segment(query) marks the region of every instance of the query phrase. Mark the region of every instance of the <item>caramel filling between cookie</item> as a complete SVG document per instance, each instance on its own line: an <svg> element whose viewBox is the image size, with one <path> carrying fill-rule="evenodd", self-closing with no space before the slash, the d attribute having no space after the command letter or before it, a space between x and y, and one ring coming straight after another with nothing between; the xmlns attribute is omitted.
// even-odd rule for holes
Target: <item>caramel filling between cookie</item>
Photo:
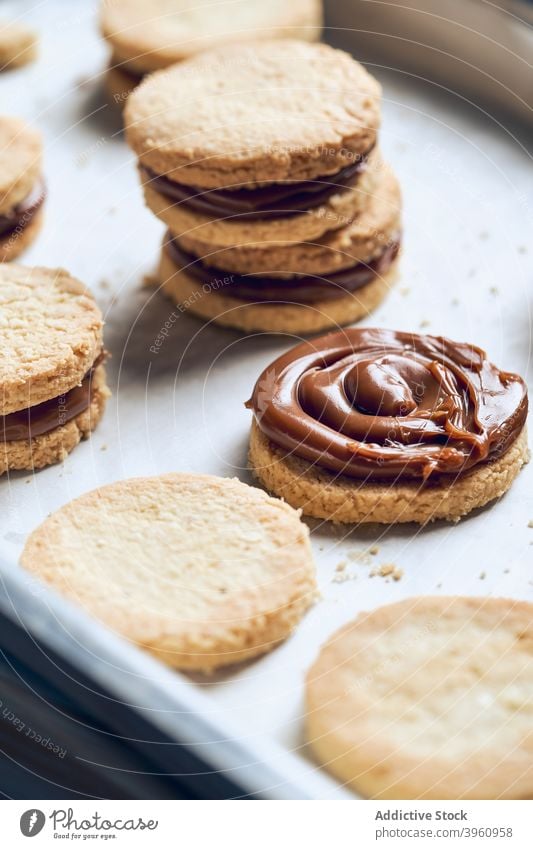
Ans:
<svg viewBox="0 0 533 849"><path fill-rule="evenodd" d="M0 443L24 440L28 441L63 426L88 409L92 399L92 378L97 368L106 360L107 352L102 352L97 358L93 365L80 384L64 394L34 406L0 417Z"/></svg>
<svg viewBox="0 0 533 849"><path fill-rule="evenodd" d="M360 176L368 168L368 158L371 151L359 155L349 164L334 174L312 180L298 182L290 181L280 184L268 184L255 188L240 187L232 189L204 189L185 185L170 179L166 176L157 174L146 166L139 166L144 181L171 201L173 205L186 205L191 211L217 218L246 219L282 218L298 214L317 207L327 202L332 195L344 192L354 187Z"/></svg>
<svg viewBox="0 0 533 849"><path fill-rule="evenodd" d="M353 293L387 273L390 269L398 254L400 247L400 233L395 233L379 255L368 262L360 262L349 268L321 276L303 275L287 278L277 278L266 275L242 275L232 274L209 265L183 250L168 231L166 247L169 256L174 264L201 283L203 293L218 292L244 301L259 302L293 303L300 305L336 300Z"/></svg>
<svg viewBox="0 0 533 849"><path fill-rule="evenodd" d="M46 190L44 182L42 178L40 178L25 198L17 204L7 213L0 215L0 240L9 237L12 233L21 232L29 225L43 205L46 195Z"/></svg>
<svg viewBox="0 0 533 849"><path fill-rule="evenodd" d="M301 344L267 367L257 382L248 407L252 409L259 429L277 446L319 468L367 481L438 480L443 476L457 475L502 456L518 437L526 421L528 403L525 383L518 375L502 371L488 361L484 352L475 346L453 342L442 337L424 336L379 329L347 329Z"/></svg>

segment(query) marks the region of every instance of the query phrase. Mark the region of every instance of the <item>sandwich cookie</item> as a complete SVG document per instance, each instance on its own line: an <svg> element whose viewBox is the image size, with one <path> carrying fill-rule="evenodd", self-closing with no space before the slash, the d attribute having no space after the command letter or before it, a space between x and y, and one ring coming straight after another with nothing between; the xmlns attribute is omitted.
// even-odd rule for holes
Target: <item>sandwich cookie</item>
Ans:
<svg viewBox="0 0 533 849"><path fill-rule="evenodd" d="M456 520L506 493L528 457L526 422L528 404L526 384L518 375L499 370L480 348L438 337L376 329L349 329L300 344L267 367L257 382L248 406L254 413L250 443L250 461L256 477L271 491L308 515L338 522L415 522L423 524L435 519Z"/></svg>
<svg viewBox="0 0 533 849"><path fill-rule="evenodd" d="M381 159L377 145L380 110L380 88L377 82L349 55L328 46L278 40L243 46L231 52L233 63L222 76L218 67L230 54L223 49L152 76L136 90L125 111L128 141L137 155L147 206L169 226L160 264L162 290L203 318L247 331L311 332L355 320L377 305L392 282L399 245L400 198L397 181ZM382 241L379 251L361 252L363 231L367 240ZM333 254L344 249L345 263L333 259Z"/></svg>
<svg viewBox="0 0 533 849"><path fill-rule="evenodd" d="M116 102L125 100L145 75L187 59L202 51L215 48L226 43L236 45L240 42L260 39L289 38L313 41L320 39L322 24L322 0L292 0L291 4L280 0L236 0L229 5L223 0L216 0L207 6L193 0L102 0L100 18L101 33L109 44L112 52L107 78L108 86Z"/></svg>
<svg viewBox="0 0 533 849"><path fill-rule="evenodd" d="M37 55L37 46L38 42L37 37L34 31L20 22L0 20L0 71L23 66L30 63L36 59Z"/></svg>
<svg viewBox="0 0 533 849"><path fill-rule="evenodd" d="M0 474L13 470L33 470L61 461L82 439L87 437L101 418L109 391L106 385L102 333L102 316L91 294L65 271L5 264L0 266L0 313L3 318L0 328L0 341L3 354L0 366Z"/></svg>
<svg viewBox="0 0 533 849"><path fill-rule="evenodd" d="M307 674L306 686L306 737L317 760L339 780L362 795L376 799L529 799L533 798L533 604L502 598L418 597L366 612L332 636Z"/></svg>
<svg viewBox="0 0 533 849"><path fill-rule="evenodd" d="M175 668L207 671L264 654L289 635L315 598L316 582L308 530L292 507L236 480L190 474L169 474L158 477L133 479L115 483L86 494L57 511L30 535L21 558L22 566L80 605L104 624Z"/></svg>
<svg viewBox="0 0 533 849"><path fill-rule="evenodd" d="M369 197L366 208L350 225L330 232L317 241L287 245L273 242L244 244L238 247L217 250L200 241L195 233L176 239L169 231L164 238L159 275L163 292L197 316L247 332L280 332L304 335L357 321L377 307L392 287L397 275L401 237L401 201L398 183L391 171L384 171L379 189Z"/></svg>
<svg viewBox="0 0 533 849"><path fill-rule="evenodd" d="M14 259L33 242L41 227L43 214L42 209L45 198L45 189L42 174L42 143L40 134L21 120L13 117L0 116L0 262Z"/></svg>

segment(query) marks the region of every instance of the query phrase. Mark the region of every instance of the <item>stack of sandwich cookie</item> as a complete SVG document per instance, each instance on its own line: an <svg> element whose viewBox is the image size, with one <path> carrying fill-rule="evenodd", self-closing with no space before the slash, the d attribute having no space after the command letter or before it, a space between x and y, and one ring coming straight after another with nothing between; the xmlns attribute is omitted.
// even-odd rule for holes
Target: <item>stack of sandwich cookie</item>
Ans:
<svg viewBox="0 0 533 849"><path fill-rule="evenodd" d="M168 225L160 266L161 285L169 296L201 317L242 330L306 333L358 320L381 301L394 280L400 244L400 193L396 178L381 159L376 140L380 117L380 89L378 83L350 56L327 46L274 40L194 58L144 82L130 99L126 111L127 137L139 160L147 205ZM219 66L229 63L223 76Z"/></svg>
<svg viewBox="0 0 533 849"><path fill-rule="evenodd" d="M236 480L189 474L170 474L159 477L132 479L102 487L73 501L44 521L29 537L21 559L21 565L78 603L103 623L175 668L209 671L263 654L288 637L316 596L316 580L308 530L295 511L281 501Z"/></svg>
<svg viewBox="0 0 533 849"><path fill-rule="evenodd" d="M35 238L41 227L43 214L42 208L45 197L45 189L42 174L42 143L40 134L19 119L0 115L0 261L8 261L17 257Z"/></svg>
<svg viewBox="0 0 533 849"><path fill-rule="evenodd" d="M504 494L528 458L526 422L528 404L526 384L518 375L499 370L478 347L437 337L366 328L341 331L299 345L263 370L248 404L254 414L250 445L250 460L256 476L271 491L308 515L340 522L415 522L423 524L437 518L456 520Z"/></svg>
<svg viewBox="0 0 533 849"><path fill-rule="evenodd" d="M102 0L100 20L102 34L111 47L112 53L106 79L108 88L116 102L123 102L145 75L182 61L200 52L223 44L260 39L291 38L313 41L320 38L322 23L322 0L293 0L289 4L283 0L232 0L231 7L223 0L211 1L208 7L196 0Z"/></svg>
<svg viewBox="0 0 533 849"><path fill-rule="evenodd" d="M2 358L0 365L0 474L12 470L33 470L61 461L82 439L88 436L100 419L109 393L105 377L101 314L90 293L65 271L6 264L0 267L0 311L3 317L0 335Z"/></svg>

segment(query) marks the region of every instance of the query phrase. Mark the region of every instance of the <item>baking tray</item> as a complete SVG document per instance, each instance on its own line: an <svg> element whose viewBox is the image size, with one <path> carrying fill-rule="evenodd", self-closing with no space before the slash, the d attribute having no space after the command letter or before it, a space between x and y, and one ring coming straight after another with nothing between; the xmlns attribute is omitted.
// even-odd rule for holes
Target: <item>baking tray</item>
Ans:
<svg viewBox="0 0 533 849"><path fill-rule="evenodd" d="M90 746L94 746L95 795L119 793L104 782L122 771L138 796L187 792L176 783L185 775L191 793L219 796L251 795L272 798L330 798L350 795L308 759L302 735L302 688L304 674L322 643L334 630L363 610L421 593L500 595L533 600L533 469L527 466L503 500L455 525L346 528L318 522L310 524L322 597L291 638L268 656L210 679L173 673L32 581L15 565L28 533L52 511L89 489L126 477L179 470L233 476L252 483L247 467L247 440L251 414L243 407L257 376L270 361L298 340L288 336L242 336L181 315L156 355L150 350L174 307L144 281L154 273L163 227L144 207L133 157L123 139L119 114L103 97L101 76L108 54L96 31L94 4L51 0L43 3L2 3L2 14L25 14L42 33L40 62L0 78L0 110L31 119L45 135L45 171L49 189L43 233L24 257L24 263L66 267L93 290L105 314L112 400L92 439L78 447L63 464L32 475L14 474L0 481L0 554L3 667L20 712L30 711L33 696L61 733L61 716L92 732L91 743L72 733L70 751L80 770L88 766ZM519 371L530 383L533 186L527 127L510 124L501 114L383 61L367 63L384 85L382 147L402 182L405 205L405 240L400 283L366 324L447 335L485 347L499 367ZM91 792L46 776L52 796ZM399 581L372 573L389 562L404 573ZM53 762L26 769L29 781ZM56 700L64 696L67 679L71 685L66 706ZM53 670L66 670L63 682L53 680ZM11 759L22 762L26 752L19 750ZM0 788L6 795L16 795L8 784Z"/></svg>

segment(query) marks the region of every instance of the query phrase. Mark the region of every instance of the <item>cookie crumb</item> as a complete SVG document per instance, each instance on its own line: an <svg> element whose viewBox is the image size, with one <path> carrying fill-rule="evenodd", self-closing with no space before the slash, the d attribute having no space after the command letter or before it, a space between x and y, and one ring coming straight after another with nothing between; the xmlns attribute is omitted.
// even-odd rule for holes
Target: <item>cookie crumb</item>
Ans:
<svg viewBox="0 0 533 849"><path fill-rule="evenodd" d="M529 520L528 524L528 528L533 528L533 519Z"/></svg>
<svg viewBox="0 0 533 849"><path fill-rule="evenodd" d="M420 322L419 327L421 328L425 328L430 326L430 322L428 319L424 319Z"/></svg>
<svg viewBox="0 0 533 849"><path fill-rule="evenodd" d="M497 286L491 286L489 292L493 295L497 295L499 294L499 290Z"/></svg>
<svg viewBox="0 0 533 849"><path fill-rule="evenodd" d="M379 552L379 548L376 544L375 546L372 546L369 550L369 554L372 556L376 556Z"/></svg>
<svg viewBox="0 0 533 849"><path fill-rule="evenodd" d="M336 566L336 572L342 572L346 570L347 565L346 561L340 561Z"/></svg>
<svg viewBox="0 0 533 849"><path fill-rule="evenodd" d="M378 576L386 578L388 577L392 577L394 581L399 581L403 576L403 570L393 563L385 563L373 569L370 573L370 577Z"/></svg>
<svg viewBox="0 0 533 849"><path fill-rule="evenodd" d="M487 572L483 571L479 574L479 578L480 580L484 580L486 577L486 573Z"/></svg>

